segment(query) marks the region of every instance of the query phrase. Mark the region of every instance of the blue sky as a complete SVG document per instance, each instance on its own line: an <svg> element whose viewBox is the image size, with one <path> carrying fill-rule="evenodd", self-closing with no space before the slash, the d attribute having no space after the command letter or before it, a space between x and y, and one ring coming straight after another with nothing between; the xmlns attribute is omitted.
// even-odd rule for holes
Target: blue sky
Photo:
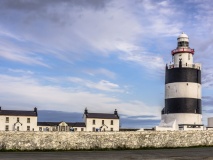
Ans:
<svg viewBox="0 0 213 160"><path fill-rule="evenodd" d="M181 32L185 32L190 37L190 47L195 49L194 62L202 64L202 75L203 119L206 124L206 118L213 115L213 65L211 57L213 46L213 1L209 0L202 1L198 0L104 0L38 0L34 1L26 0L0 0L0 98L2 109L26 109L31 110L35 105L40 110L49 110L82 113L86 106L90 112L112 112L116 108L123 118L138 120L146 122L149 120L155 122L160 119L160 112L164 105L164 74L165 64L171 61L171 50L175 49L177 37Z"/></svg>

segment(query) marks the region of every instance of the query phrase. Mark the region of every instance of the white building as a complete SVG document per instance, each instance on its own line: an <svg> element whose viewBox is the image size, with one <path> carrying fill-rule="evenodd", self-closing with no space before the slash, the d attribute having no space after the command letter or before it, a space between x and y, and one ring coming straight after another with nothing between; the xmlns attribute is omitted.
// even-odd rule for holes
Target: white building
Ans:
<svg viewBox="0 0 213 160"><path fill-rule="evenodd" d="M115 110L113 114L105 113L88 113L88 111L89 110L85 109L84 116L84 122L74 122L76 123L68 122L63 122L65 121L59 122L38 122L37 125L37 130L40 131L61 131L65 132L72 131L95 131L93 132L100 131L119 131L119 118L117 110Z"/></svg>
<svg viewBox="0 0 213 160"><path fill-rule="evenodd" d="M209 117L208 120L207 129L209 130L213 130L213 117Z"/></svg>
<svg viewBox="0 0 213 160"><path fill-rule="evenodd" d="M117 110L115 109L114 113L111 114L107 113L89 113L87 109L85 109L84 114L84 119L86 126L86 131L119 131L119 118Z"/></svg>
<svg viewBox="0 0 213 160"><path fill-rule="evenodd" d="M3 131L35 131L37 128L37 108L33 108L35 109L33 111L29 111L13 110L2 110L1 106L0 109L0 130Z"/></svg>
<svg viewBox="0 0 213 160"><path fill-rule="evenodd" d="M57 122L37 122L38 116L37 111L37 107L36 109L35 107L33 111L13 110L2 110L0 106L0 131L53 131L65 132L76 131L119 131L119 117L116 109L113 114L103 113L88 113L88 109L85 109L84 116L84 122L63 122L65 121Z"/></svg>
<svg viewBox="0 0 213 160"><path fill-rule="evenodd" d="M73 123L71 122L67 122L61 121L63 122L39 122L37 123L38 131L60 131L64 132L73 131L86 131L86 127L84 122L77 122Z"/></svg>

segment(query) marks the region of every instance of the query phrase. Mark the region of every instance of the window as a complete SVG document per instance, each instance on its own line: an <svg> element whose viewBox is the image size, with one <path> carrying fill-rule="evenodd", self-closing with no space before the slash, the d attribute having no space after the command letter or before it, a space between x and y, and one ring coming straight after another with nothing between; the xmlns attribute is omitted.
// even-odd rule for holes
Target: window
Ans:
<svg viewBox="0 0 213 160"><path fill-rule="evenodd" d="M9 117L6 117L6 123L9 123Z"/></svg>
<svg viewBox="0 0 213 160"><path fill-rule="evenodd" d="M30 126L27 126L27 131L30 131Z"/></svg>
<svg viewBox="0 0 213 160"><path fill-rule="evenodd" d="M9 125L6 125L5 127L5 131L9 131Z"/></svg>
<svg viewBox="0 0 213 160"><path fill-rule="evenodd" d="M113 131L113 128L109 129L112 131Z"/></svg>
<svg viewBox="0 0 213 160"><path fill-rule="evenodd" d="M39 131L42 131L42 127L39 127Z"/></svg>
<svg viewBox="0 0 213 160"><path fill-rule="evenodd" d="M93 125L95 125L95 120L93 120Z"/></svg>
<svg viewBox="0 0 213 160"><path fill-rule="evenodd" d="M178 48L181 44L180 41L179 43L178 41Z"/></svg>
<svg viewBox="0 0 213 160"><path fill-rule="evenodd" d="M81 128L81 131L84 131L84 128Z"/></svg>
<svg viewBox="0 0 213 160"><path fill-rule="evenodd" d="M19 122L19 117L17 117L17 122Z"/></svg>
<svg viewBox="0 0 213 160"><path fill-rule="evenodd" d="M190 60L190 54L188 54L188 60Z"/></svg>
<svg viewBox="0 0 213 160"><path fill-rule="evenodd" d="M95 127L94 126L92 130L93 130L94 133L95 131Z"/></svg>
<svg viewBox="0 0 213 160"><path fill-rule="evenodd" d="M56 131L56 127L52 127L52 131Z"/></svg>
<svg viewBox="0 0 213 160"><path fill-rule="evenodd" d="M183 47L181 46L185 47L188 47L189 45L189 43L185 41L182 41L178 42L178 47Z"/></svg>
<svg viewBox="0 0 213 160"><path fill-rule="evenodd" d="M17 126L17 131L19 131L19 126Z"/></svg>
<svg viewBox="0 0 213 160"><path fill-rule="evenodd" d="M65 131L65 126L61 126L61 131Z"/></svg>
<svg viewBox="0 0 213 160"><path fill-rule="evenodd" d="M102 120L102 125L104 125L104 120Z"/></svg>
<svg viewBox="0 0 213 160"><path fill-rule="evenodd" d="M30 118L27 118L27 123L30 123Z"/></svg>
<svg viewBox="0 0 213 160"><path fill-rule="evenodd" d="M111 125L113 125L113 120L111 120Z"/></svg>
<svg viewBox="0 0 213 160"><path fill-rule="evenodd" d="M77 128L74 128L75 131L77 131Z"/></svg>

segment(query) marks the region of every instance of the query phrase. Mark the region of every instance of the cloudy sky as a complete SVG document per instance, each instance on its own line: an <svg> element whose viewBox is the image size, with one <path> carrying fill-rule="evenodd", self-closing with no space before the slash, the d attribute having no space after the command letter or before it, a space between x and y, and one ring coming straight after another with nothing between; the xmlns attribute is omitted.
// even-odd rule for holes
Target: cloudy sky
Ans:
<svg viewBox="0 0 213 160"><path fill-rule="evenodd" d="M91 112L112 112L116 108L123 118L129 119L132 123L128 127L140 122L143 128L146 122L151 126L157 124L160 118L160 112L164 105L164 74L165 64L171 61L171 50L175 49L177 37L181 32L185 32L190 37L190 47L195 49L194 61L202 64L202 75L203 119L205 124L207 116L213 116L213 61L211 57L213 46L213 0L207 0L133 0L44 0L0 0L0 104L3 109L24 109L31 110L36 106L40 110L47 110L67 112L83 113L85 106Z"/></svg>

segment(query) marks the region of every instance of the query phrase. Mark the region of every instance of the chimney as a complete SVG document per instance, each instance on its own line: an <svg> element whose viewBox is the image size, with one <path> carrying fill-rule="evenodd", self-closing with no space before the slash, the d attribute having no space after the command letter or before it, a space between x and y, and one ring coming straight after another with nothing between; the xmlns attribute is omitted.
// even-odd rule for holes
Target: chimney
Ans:
<svg viewBox="0 0 213 160"><path fill-rule="evenodd" d="M37 117L37 108L35 106L34 111L36 114Z"/></svg>
<svg viewBox="0 0 213 160"><path fill-rule="evenodd" d="M115 108L114 115L118 115L118 113L116 109Z"/></svg>
<svg viewBox="0 0 213 160"><path fill-rule="evenodd" d="M88 114L88 111L86 107L84 113L84 114Z"/></svg>

